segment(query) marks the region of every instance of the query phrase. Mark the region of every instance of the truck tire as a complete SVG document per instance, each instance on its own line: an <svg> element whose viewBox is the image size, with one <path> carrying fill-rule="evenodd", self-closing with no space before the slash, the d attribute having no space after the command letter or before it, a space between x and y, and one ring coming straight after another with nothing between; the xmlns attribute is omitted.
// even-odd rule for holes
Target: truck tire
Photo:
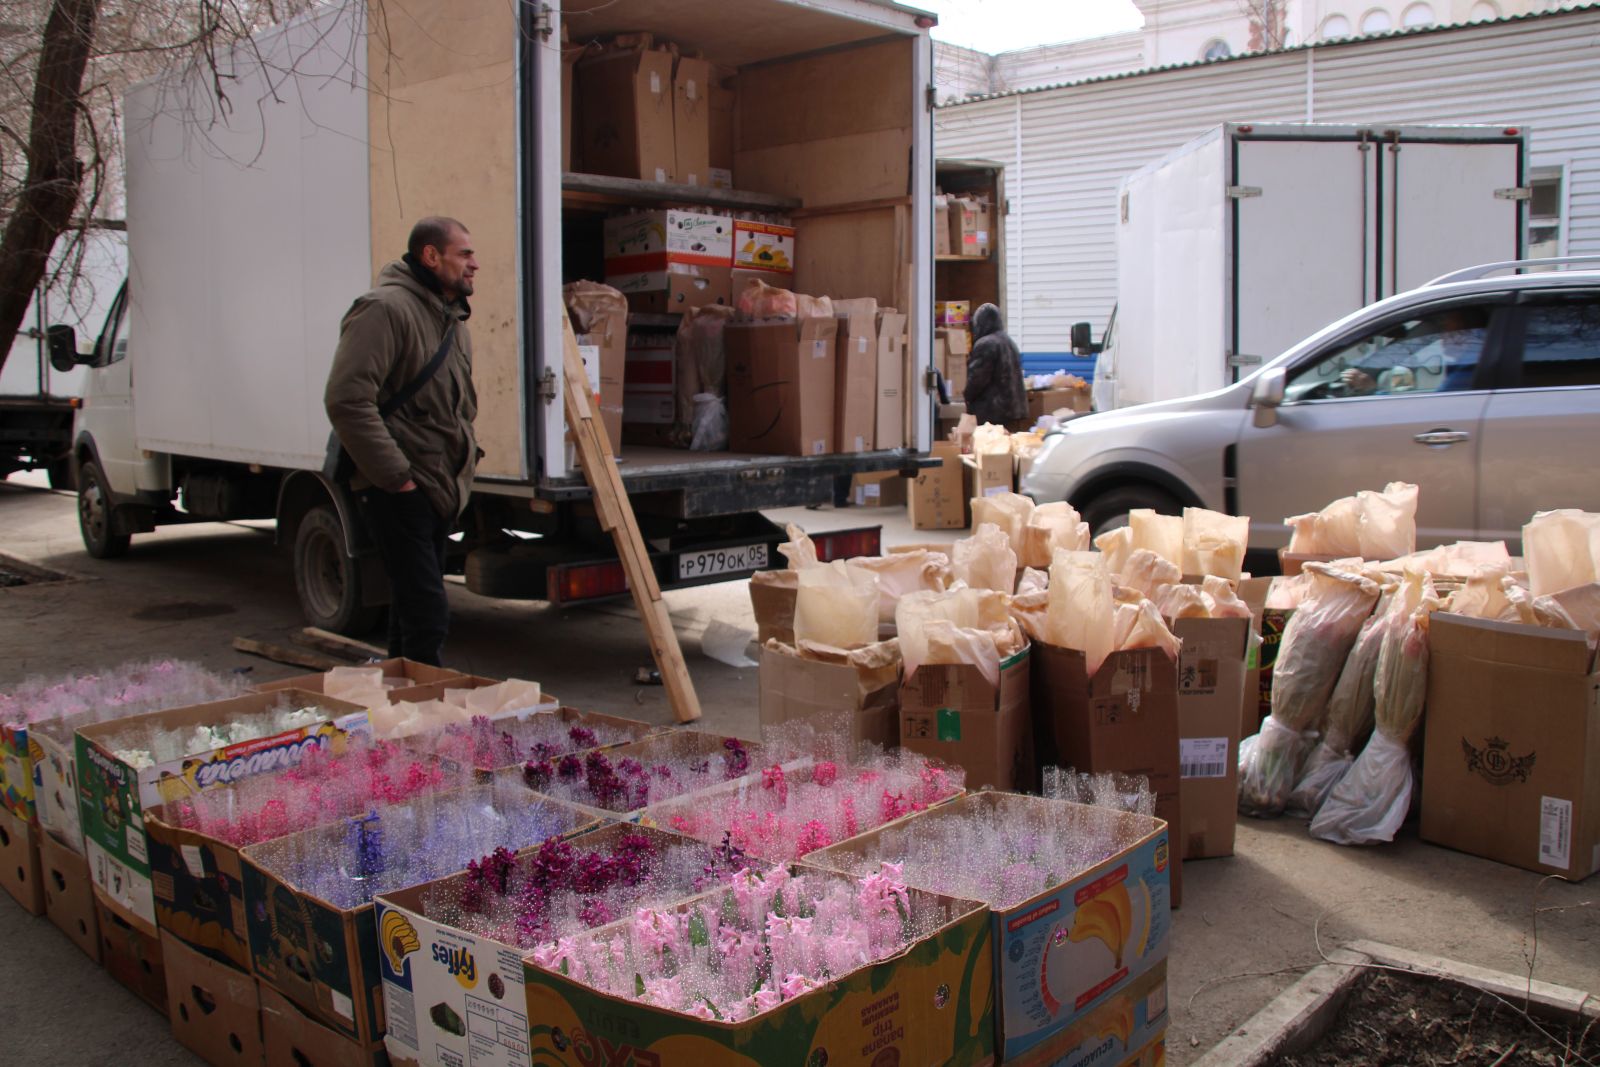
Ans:
<svg viewBox="0 0 1600 1067"><path fill-rule="evenodd" d="M1098 537L1105 532L1127 525L1129 510L1148 508L1164 515L1181 515L1183 508L1179 501L1163 490L1151 485L1135 484L1115 487L1096 496L1087 503L1082 512L1083 519L1090 527L1093 536Z"/></svg>
<svg viewBox="0 0 1600 1067"><path fill-rule="evenodd" d="M366 605L364 601L360 564L345 553L345 538L338 513L332 504L324 503L311 508L299 521L293 548L293 566L297 593L305 618L310 625L350 636L361 636L374 630L383 609Z"/></svg>
<svg viewBox="0 0 1600 1067"><path fill-rule="evenodd" d="M91 556L98 559L109 559L123 556L128 552L131 542L131 535L119 530L115 506L112 501L105 477L95 461L89 460L80 465L78 481L78 514L81 536L86 549Z"/></svg>

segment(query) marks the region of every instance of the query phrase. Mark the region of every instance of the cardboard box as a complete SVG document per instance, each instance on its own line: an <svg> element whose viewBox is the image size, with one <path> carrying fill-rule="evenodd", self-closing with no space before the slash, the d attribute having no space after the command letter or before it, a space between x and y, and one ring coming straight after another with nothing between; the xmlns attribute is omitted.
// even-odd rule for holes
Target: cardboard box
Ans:
<svg viewBox="0 0 1600 1067"><path fill-rule="evenodd" d="M601 1062L687 1067L712 1064L734 1067L813 1067L826 1063L966 1065L990 1062L994 1052L991 1005L993 946L987 908L911 889L915 907L938 907L946 919L935 932L898 955L848 973L749 1020L735 1023L703 1020L659 1009L635 999L608 996L525 960L524 972L531 1047L533 1063L588 1067ZM827 878L827 871L810 871L810 878Z"/></svg>
<svg viewBox="0 0 1600 1067"><path fill-rule="evenodd" d="M921 468L911 486L908 507L913 527L917 529L965 529L969 524L969 499L965 491L963 467L958 446L949 441L934 441L930 448L930 456L940 461L940 466Z"/></svg>
<svg viewBox="0 0 1600 1067"><path fill-rule="evenodd" d="M944 328L954 327L967 328L971 319L971 301L960 301L939 301L934 304L936 326Z"/></svg>
<svg viewBox="0 0 1600 1067"><path fill-rule="evenodd" d="M713 305L732 306L732 272L729 268L697 265L674 261L667 263L659 269L624 274L608 272L604 283L625 294L631 312L645 314L679 313L689 308Z"/></svg>
<svg viewBox="0 0 1600 1067"><path fill-rule="evenodd" d="M381 1042L369 1047L363 1046L318 1023L267 984L258 982L265 1067L389 1067L390 1061Z"/></svg>
<svg viewBox="0 0 1600 1067"><path fill-rule="evenodd" d="M934 254L939 257L952 255L950 216L950 197L940 194L933 197L934 219Z"/></svg>
<svg viewBox="0 0 1600 1067"><path fill-rule="evenodd" d="M1174 839L1184 861L1233 855L1237 812L1239 731L1246 697L1245 675L1253 621L1246 618L1202 619L1188 618L1171 623L1174 634L1182 640L1177 674L1180 766L1181 837L1174 831Z"/></svg>
<svg viewBox="0 0 1600 1067"><path fill-rule="evenodd" d="M100 964L101 954L93 886L87 860L79 853L68 848L48 833L41 833L39 844L41 869L45 895L45 913L49 920L94 961Z"/></svg>
<svg viewBox="0 0 1600 1067"><path fill-rule="evenodd" d="M941 370L950 387L952 400L962 400L967 381L968 360L971 346L970 333L966 328L940 328L935 331L935 338L943 363Z"/></svg>
<svg viewBox="0 0 1600 1067"><path fill-rule="evenodd" d="M400 688L400 680L404 679L407 686L435 684L465 677L461 672L446 668L438 667L403 658L391 658L364 665L369 668L381 668L385 679L394 679L396 687ZM274 693L289 690L299 690L309 694L324 695L327 672L314 672L258 684L252 687L252 693Z"/></svg>
<svg viewBox="0 0 1600 1067"><path fill-rule="evenodd" d="M79 806L75 754L75 733L72 723L80 720L75 719L36 724L30 729L29 745L39 756L33 762L33 795L38 824L43 833L54 835L62 845L81 855L84 850L81 814Z"/></svg>
<svg viewBox="0 0 1600 1067"><path fill-rule="evenodd" d="M241 851L248 942L254 974L324 1024L365 1048L381 1040L385 1027L378 958L381 949L371 900L344 908L294 883L289 873L297 853L325 847L330 854L345 841L351 829L347 821L248 846ZM493 796L497 805L546 806L556 837L568 837L593 827L597 821L571 807L518 790L479 786L462 796ZM389 826L404 840L405 821L420 807L437 805L446 795L437 795L382 809ZM504 846L515 849L539 842L507 841ZM426 880L437 872L424 872L416 881Z"/></svg>
<svg viewBox="0 0 1600 1067"><path fill-rule="evenodd" d="M299 689L292 688L130 717L85 727L77 731L75 760L86 852L99 901L152 937L156 934L156 916L144 810L198 791L265 774L275 774L296 766L309 748L342 744L351 732L368 731L368 712L356 705ZM187 735L197 726L221 723L267 711L286 702L296 707L320 706L329 717L320 723L137 769L118 757L109 745L127 731L145 727Z"/></svg>
<svg viewBox="0 0 1600 1067"><path fill-rule="evenodd" d="M793 226L781 223L734 220L733 266L737 268L789 273L794 271L796 232Z"/></svg>
<svg viewBox="0 0 1600 1067"><path fill-rule="evenodd" d="M638 51L614 51L581 59L575 70L579 120L577 126L580 137L575 149L588 173L660 182L676 182L673 57L667 52L646 50Z"/></svg>
<svg viewBox="0 0 1600 1067"><path fill-rule="evenodd" d="M603 228L603 251L608 273L626 274L661 269L674 262L716 267L733 266L734 219L706 212L675 209L659 209L606 218ZM680 64L695 61L680 60Z"/></svg>
<svg viewBox="0 0 1600 1067"><path fill-rule="evenodd" d="M961 459L963 468L965 491L967 498L989 497L1014 491L1015 462L1010 454L988 453L977 455L963 455Z"/></svg>
<svg viewBox="0 0 1600 1067"><path fill-rule="evenodd" d="M902 666L897 649L892 658L884 654L882 645L870 646L872 652L853 655L856 664L824 661L803 657L790 645L773 643L762 648L759 671L759 712L762 734L792 721L810 722L820 730L831 730L841 717L846 718L852 742L870 741L890 749L899 743L899 693Z"/></svg>
<svg viewBox="0 0 1600 1067"><path fill-rule="evenodd" d="M241 862L239 848L194 830L175 825L164 804L145 811L145 828L157 925L165 936L175 937L194 950L248 972L250 967Z"/></svg>
<svg viewBox="0 0 1600 1067"><path fill-rule="evenodd" d="M592 283L574 283L563 287L564 302L573 321L580 352L589 378L592 395L614 452L620 447L624 401L624 380L628 333L627 326L628 306L626 297L617 290Z"/></svg>
<svg viewBox="0 0 1600 1067"><path fill-rule="evenodd" d="M1003 790L1034 788L1036 773L1030 711L1030 651L1027 647L1000 663L999 685L992 684L975 665L923 664L905 678L900 690L900 744L907 750L965 768L967 788L991 787Z"/></svg>
<svg viewBox="0 0 1600 1067"><path fill-rule="evenodd" d="M528 1067L528 1037L530 1032L522 961L526 951L427 917L426 900L461 880L462 875L453 875L380 895L375 904L378 928L388 932L381 957L383 992L389 1024L385 1041L393 1067L428 1064L470 1064L474 1067ZM680 836L640 826L612 824L572 840L572 846L585 852L610 850L620 834L642 835L666 850L703 847ZM632 897L610 901L632 915L632 902L674 891L664 886L642 889ZM693 890L684 884L681 895L690 896Z"/></svg>
<svg viewBox="0 0 1600 1067"><path fill-rule="evenodd" d="M41 871L39 847L39 831L9 810L0 809L0 884L31 915L37 916L45 914L44 886Z"/></svg>
<svg viewBox="0 0 1600 1067"><path fill-rule="evenodd" d="M737 100L734 70L715 66L712 71L709 99L709 143L710 185L715 188L733 188L735 159L735 112Z"/></svg>
<svg viewBox="0 0 1600 1067"><path fill-rule="evenodd" d="M853 505L860 507L904 507L907 501L908 481L898 470L855 475L852 480L850 500Z"/></svg>
<svg viewBox="0 0 1600 1067"><path fill-rule="evenodd" d="M842 453L860 453L875 448L878 366L877 309L876 300L866 298L833 301L838 323L835 353L835 450Z"/></svg>
<svg viewBox="0 0 1600 1067"><path fill-rule="evenodd" d="M159 936L138 929L96 898L96 921L100 939L101 961L105 969L115 980L162 1014L166 1015L166 986L163 956Z"/></svg>
<svg viewBox="0 0 1600 1067"><path fill-rule="evenodd" d="M704 187L710 185L711 90L712 64L706 60L681 56L677 58L674 76L674 114L675 174L677 183Z"/></svg>
<svg viewBox="0 0 1600 1067"><path fill-rule="evenodd" d="M674 423L676 407L675 385L676 367L676 350L674 334L664 331L634 331L629 333L625 355L623 424L641 424L659 427L669 427Z"/></svg>
<svg viewBox="0 0 1600 1067"><path fill-rule="evenodd" d="M798 570L770 570L758 572L751 576L749 587L753 611L758 628L757 642L764 646L768 640L775 639L790 645L794 644L794 616L798 587Z"/></svg>
<svg viewBox="0 0 1600 1067"><path fill-rule="evenodd" d="M35 821L33 794L32 754L29 748L29 726L20 723L8 724L0 723L0 809L8 811L26 821Z"/></svg>
<svg viewBox="0 0 1600 1067"><path fill-rule="evenodd" d="M1431 621L1421 804L1421 835L1425 840L1542 874L1578 881L1600 869L1600 672L1583 633L1435 613Z"/></svg>
<svg viewBox="0 0 1600 1067"><path fill-rule="evenodd" d="M1116 772L1147 777L1156 796L1156 816L1168 823L1173 840L1182 841L1177 665L1158 648L1112 652L1092 678L1087 675L1083 652L1035 643L1036 662L1033 674L1033 714L1049 726L1059 765L1091 773ZM1172 907L1181 905L1181 847L1171 850Z"/></svg>
<svg viewBox="0 0 1600 1067"><path fill-rule="evenodd" d="M1083 390L1060 388L1045 389L1027 392L1028 414L1029 418L1035 420L1044 415L1053 414L1058 410L1065 409L1075 412L1088 412L1091 407L1091 399L1089 393Z"/></svg>
<svg viewBox="0 0 1600 1067"><path fill-rule="evenodd" d="M1115 1064L1148 1042L1166 1024L1165 975L1172 929L1169 905L1169 829L1161 820L1032 796L983 792L968 794L915 817L921 827L977 811L1036 818L1041 810L1051 819L1117 823L1129 846L1087 869L1062 873L1065 881L1013 907L988 911L994 943L996 1050L1002 1062L1036 1064ZM804 863L857 876L876 870L878 842L895 831L883 827L808 855ZM1107 901L1121 918L1125 941L1113 947L1105 936L1070 937L1082 906L1096 898ZM918 889L914 875L907 884Z"/></svg>
<svg viewBox="0 0 1600 1067"><path fill-rule="evenodd" d="M212 1065L240 1064L258 1067L264 1062L258 984L253 976L191 950L165 932L161 938L166 987L167 1012L173 1035L178 1042Z"/></svg>
<svg viewBox="0 0 1600 1067"><path fill-rule="evenodd" d="M806 456L833 452L836 319L813 317L791 322L730 323L724 333L728 373L729 451Z"/></svg>
<svg viewBox="0 0 1600 1067"><path fill-rule="evenodd" d="M964 198L951 198L949 213L952 254L969 258L986 258L990 253L991 208L988 202Z"/></svg>
<svg viewBox="0 0 1600 1067"><path fill-rule="evenodd" d="M903 388L907 373L906 332L907 316L890 309L880 309L877 318L877 365L876 382L875 445L878 449L900 448L906 444L905 398Z"/></svg>

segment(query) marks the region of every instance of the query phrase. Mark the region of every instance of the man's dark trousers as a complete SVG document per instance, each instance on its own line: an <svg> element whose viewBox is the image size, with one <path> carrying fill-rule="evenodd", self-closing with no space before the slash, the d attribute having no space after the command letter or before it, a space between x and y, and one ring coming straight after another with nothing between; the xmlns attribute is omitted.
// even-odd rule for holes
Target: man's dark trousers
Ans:
<svg viewBox="0 0 1600 1067"><path fill-rule="evenodd" d="M421 490L393 493L372 489L360 494L368 529L379 550L390 585L388 655L441 666L441 651L448 629L449 609L443 577L450 522L438 516Z"/></svg>

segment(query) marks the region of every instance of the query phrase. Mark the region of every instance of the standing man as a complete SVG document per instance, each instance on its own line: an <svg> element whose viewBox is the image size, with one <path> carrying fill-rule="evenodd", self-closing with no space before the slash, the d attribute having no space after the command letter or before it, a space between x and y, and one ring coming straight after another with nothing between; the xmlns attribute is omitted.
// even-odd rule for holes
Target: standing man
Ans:
<svg viewBox="0 0 1600 1067"><path fill-rule="evenodd" d="M404 257L383 267L375 289L357 298L345 316L323 400L331 423L354 469L349 481L381 555L391 588L389 654L438 666L450 616L443 577L447 537L465 506L479 455L473 428L477 405L471 374L471 342L466 324L477 265L469 233L459 221L445 217L426 217L414 224Z"/></svg>
<svg viewBox="0 0 1600 1067"><path fill-rule="evenodd" d="M964 392L967 412L975 417L979 424L992 423L1016 430L1027 428L1027 402L1019 349L1006 332L1001 312L994 304L986 303L978 308L972 319L972 345L968 360L968 377Z"/></svg>

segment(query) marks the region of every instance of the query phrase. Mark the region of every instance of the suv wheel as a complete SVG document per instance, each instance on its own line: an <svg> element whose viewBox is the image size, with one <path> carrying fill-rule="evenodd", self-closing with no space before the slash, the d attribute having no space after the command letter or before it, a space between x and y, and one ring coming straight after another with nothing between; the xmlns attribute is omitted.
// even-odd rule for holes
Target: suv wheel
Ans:
<svg viewBox="0 0 1600 1067"><path fill-rule="evenodd" d="M1089 524L1093 536L1097 538L1105 532L1127 525L1129 510L1145 508L1167 515L1182 515L1183 505L1169 493L1154 486L1140 484L1120 486L1105 491L1090 500L1082 512L1083 520Z"/></svg>

